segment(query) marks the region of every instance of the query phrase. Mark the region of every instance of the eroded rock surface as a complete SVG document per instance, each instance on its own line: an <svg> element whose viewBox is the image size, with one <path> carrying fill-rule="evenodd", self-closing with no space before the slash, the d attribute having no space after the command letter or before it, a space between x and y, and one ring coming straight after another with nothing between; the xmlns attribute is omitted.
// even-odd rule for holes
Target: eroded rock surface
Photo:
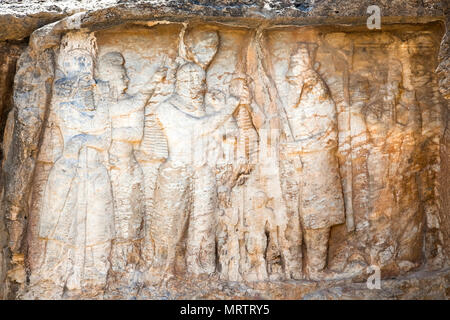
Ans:
<svg viewBox="0 0 450 320"><path fill-rule="evenodd" d="M286 299L417 298L448 299L449 240L448 107L445 29L441 23L427 17L423 24L384 25L381 31L368 31L365 26L301 25L276 17L282 11L290 18L316 15L330 9L319 1L297 5L266 2L246 4L266 14L259 18L233 3L211 5L200 1L197 5L207 12L228 12L220 18L192 19L179 12L187 8L179 5L168 19L142 19L147 14L163 17L159 3L137 15L137 7L104 1L92 12L76 14L35 30L18 61L14 84L14 106L4 124L2 179L2 213L5 223L0 228L2 290L5 297L24 299L139 298L282 298ZM365 281L375 269L383 280L384 291L368 290ZM23 45L10 46L13 53L3 63L9 76ZM439 16L440 3L427 2L429 16ZM17 14L22 8L7 2L1 5ZM118 13L106 23L101 12Z"/></svg>

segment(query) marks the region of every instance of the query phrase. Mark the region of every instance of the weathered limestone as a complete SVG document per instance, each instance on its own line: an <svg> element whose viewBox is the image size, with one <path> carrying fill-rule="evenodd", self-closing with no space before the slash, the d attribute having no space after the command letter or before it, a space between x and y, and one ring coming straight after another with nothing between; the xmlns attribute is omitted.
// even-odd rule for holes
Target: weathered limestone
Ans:
<svg viewBox="0 0 450 320"><path fill-rule="evenodd" d="M15 72L15 65L25 45L26 44L20 43L2 43L0 58L1 73L0 82L0 93L1 127L4 132L12 133L12 128L6 126L8 116L13 106L13 84ZM5 225L4 224L4 217L3 212L0 215L0 284L0 297L6 296L6 287L4 286L6 274L9 267L8 264L9 259L8 244L8 233ZM10 139L6 133L4 139L2 135L2 141ZM2 147L2 158L6 157L4 149ZM1 189L2 195L4 186L2 177Z"/></svg>
<svg viewBox="0 0 450 320"><path fill-rule="evenodd" d="M301 5L260 1L240 7L233 2L213 5L201 1L193 8L208 15L201 20L187 16L187 6L170 2L165 10L159 3L111 6L115 1L102 1L93 12L78 13L34 31L17 64L14 85L14 105L4 126L0 234L0 279L5 279L0 292L5 297L22 299L139 298L197 298L246 297L326 299L345 298L425 298L412 288L417 281L430 288L430 298L446 298L449 262L449 211L448 50L440 3L428 2L419 24L408 24L410 15L418 8L394 4L387 12L395 12L397 5L405 10L403 24L390 25L387 17L381 31L368 31L364 24L364 9L342 4L355 18L353 26L341 27L332 24L353 21L334 12L327 26L320 25L324 20L307 20L332 10L329 4L304 1ZM374 267L380 270L383 284L391 293L367 291L365 281ZM21 47L8 45L16 51L2 64L7 72L0 89L11 92L7 83ZM3 38L26 36L26 29L0 34ZM20 12L7 2L8 10Z"/></svg>
<svg viewBox="0 0 450 320"><path fill-rule="evenodd" d="M450 219L448 213L450 210L450 132L450 111L448 102L447 103L447 108L443 115L444 127L444 132L441 143L441 163L440 186L440 192L442 201L441 216L441 220L443 225L444 247L447 253L447 257L450 257L449 245L450 243ZM442 39L439 54L439 59L440 63L437 69L437 71L439 78L439 86L441 93L445 98L448 101L450 100L450 31L450 4L444 4L444 12L446 16L446 33Z"/></svg>

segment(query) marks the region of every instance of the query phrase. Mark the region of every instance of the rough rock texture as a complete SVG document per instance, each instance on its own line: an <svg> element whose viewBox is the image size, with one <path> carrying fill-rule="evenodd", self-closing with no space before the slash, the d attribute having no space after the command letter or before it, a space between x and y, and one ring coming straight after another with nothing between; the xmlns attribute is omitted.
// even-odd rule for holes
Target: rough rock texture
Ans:
<svg viewBox="0 0 450 320"><path fill-rule="evenodd" d="M2 204L0 215L0 294L7 298L234 298L339 299L370 298L393 299L448 299L450 183L448 112L449 46L444 23L449 4L438 1L380 1L383 17L381 31L368 31L365 25L367 4L348 1L102 1L43 1L29 2L5 1L0 4L0 40L6 41L0 54L3 75L0 82L3 139ZM374 268L381 271L381 290L369 290L365 282ZM19 53L14 83L14 107L11 112L12 76ZM30 36L28 47L14 41ZM234 156L221 159L216 152Z"/></svg>
<svg viewBox="0 0 450 320"><path fill-rule="evenodd" d="M444 132L441 143L441 165L442 163L440 178L440 194L441 192L443 213L441 219L444 227L443 228L444 242L446 243L447 257L450 257L450 215L447 213L450 212L450 108L448 103L443 115L444 127ZM441 92L445 99L450 100L450 17L450 5L447 1L444 5L444 10L446 18L447 31L442 40L438 60L439 58L440 63L437 69L437 72L440 79L439 84Z"/></svg>
<svg viewBox="0 0 450 320"><path fill-rule="evenodd" d="M1 44L0 63L1 68L0 89L0 115L0 125L2 132L11 132L11 128L5 129L8 115L13 107L13 84L16 68L16 63L22 51L26 45L25 43L16 43L4 42ZM8 241L8 233L5 227L4 222L3 211L0 215L0 282L5 284L5 279L7 268L7 261L9 260ZM4 286L0 284L0 296L4 296ZM3 186L4 188L3 176L1 176L1 192L3 195ZM4 150L2 147L1 152L1 157L3 160L4 154ZM3 134L2 136L2 143L3 141Z"/></svg>
<svg viewBox="0 0 450 320"><path fill-rule="evenodd" d="M317 24L326 23L365 23L367 15L366 10L369 5L379 5L382 10L383 19L399 22L419 22L444 16L443 6L447 5L445 1L434 0L422 1L411 0L379 1L366 0L357 2L348 0L333 1L321 0L301 0L295 1L283 0L279 1L269 0L222 0L214 1L206 0L190 1L184 0L180 1L172 0L163 1L159 0L134 0L130 1L116 0L102 0L96 1L80 0L76 1L64 0L36 0L28 1L6 0L0 4L0 22L2 26L0 33L0 40L25 38L38 28L80 11L86 11L97 12L91 16L100 24L104 22L114 23L126 20L163 18L176 19L187 17L214 17L220 20L251 18L256 20L275 21L282 21L306 24L313 23ZM303 18L298 20L291 18Z"/></svg>

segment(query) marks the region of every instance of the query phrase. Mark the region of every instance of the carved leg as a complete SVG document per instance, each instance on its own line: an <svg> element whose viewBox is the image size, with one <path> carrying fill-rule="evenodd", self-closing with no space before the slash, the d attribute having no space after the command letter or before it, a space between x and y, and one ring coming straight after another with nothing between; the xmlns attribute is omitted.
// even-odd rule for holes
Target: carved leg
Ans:
<svg viewBox="0 0 450 320"><path fill-rule="evenodd" d="M249 281L266 281L268 278L268 276L266 264L262 250L264 248L256 248L258 249L254 252L248 254L252 255L250 257L250 264L251 264L250 268L252 271L250 272L248 277L247 277Z"/></svg>
<svg viewBox="0 0 450 320"><path fill-rule="evenodd" d="M97 291L101 293L106 286L107 276L110 265L109 260L109 256L111 248L111 242L107 242L102 244L94 245L87 247L86 250L85 264L83 282L83 289L86 289L90 291Z"/></svg>
<svg viewBox="0 0 450 320"><path fill-rule="evenodd" d="M330 232L330 228L324 228L320 229L306 229L304 234L304 238L306 246L307 265L306 266L307 272L310 278L315 278L319 273L323 271L326 266L327 258L328 247L328 243Z"/></svg>
<svg viewBox="0 0 450 320"><path fill-rule="evenodd" d="M159 168L161 164L160 162L143 162L139 162L142 169L143 174L144 188L145 216L144 214L144 241L142 247L142 257L144 261L145 266L148 267L153 259L155 252L154 243L150 232L151 216L154 209L154 196L156 184L156 180L158 176Z"/></svg>
<svg viewBox="0 0 450 320"><path fill-rule="evenodd" d="M143 201L143 174L139 165L134 158L131 144L114 141L110 151L110 155L112 167L110 175L114 201L115 236L116 240L113 244L112 270L116 273L116 276L128 282L133 278L137 263L140 261L139 257L135 258L129 258L136 256L134 242L141 238L142 234L143 221L145 208Z"/></svg>
<svg viewBox="0 0 450 320"><path fill-rule="evenodd" d="M190 217L188 234L187 253L186 259L188 272L195 274L212 274L215 270L215 231L216 223L214 214L216 201L215 177L211 169L207 166L197 169L194 178L194 200L192 213Z"/></svg>
<svg viewBox="0 0 450 320"><path fill-rule="evenodd" d="M229 240L228 249L229 264L228 271L229 269L228 277L230 281L241 281L242 277L240 271L240 262L241 258L240 253L239 240L237 236L235 235L231 235ZM233 230L230 230L230 232L235 232L234 228ZM231 234L233 233L228 233Z"/></svg>
<svg viewBox="0 0 450 320"><path fill-rule="evenodd" d="M51 240L46 240L45 251L42 263L36 272L31 276L30 283L39 297L39 290L43 290L51 292L51 298L59 299L62 297L68 276L71 272L72 266L70 257L71 253L71 248L62 242Z"/></svg>
<svg viewBox="0 0 450 320"><path fill-rule="evenodd" d="M140 231L144 212L142 188L143 182L143 174L141 169L135 160L129 154L127 158L119 159L113 163L113 167L110 174L114 201L115 221L115 226L116 238L127 239L135 240L134 239L140 238ZM111 156L117 158L118 156Z"/></svg>
<svg viewBox="0 0 450 320"><path fill-rule="evenodd" d="M268 278L267 266L265 254L266 252L268 239L264 233L261 238L259 250L257 251L258 265L258 280L261 281L266 281Z"/></svg>
<svg viewBox="0 0 450 320"><path fill-rule="evenodd" d="M191 193L190 188L191 178L187 168L172 168L168 163L161 168L160 173L157 179L155 191L155 208L151 213L149 229L154 248L154 258L152 264L153 269L162 271L175 272L176 255L177 249L184 235L190 206Z"/></svg>
<svg viewBox="0 0 450 320"><path fill-rule="evenodd" d="M266 253L266 259L267 271L269 276L271 280L278 280L282 279L282 275L281 256L280 247L278 243L278 238L279 238L277 230L272 230L269 234Z"/></svg>
<svg viewBox="0 0 450 320"><path fill-rule="evenodd" d="M278 240L285 275L287 279L299 279L303 278L302 269L302 252L301 248L302 244L302 229L300 225L299 208L299 196L298 173L292 161L283 160L285 161L280 161L280 168L282 173L283 179L281 179L281 188L283 192L283 196L286 206L286 222L279 227Z"/></svg>
<svg viewBox="0 0 450 320"><path fill-rule="evenodd" d="M249 270L250 271L247 277L248 281L264 281L268 278L266 261L264 255L266 250L267 244L267 239L265 234L258 235L256 234L249 235L247 232L246 241L246 245L245 245L250 263ZM254 233L257 231L253 231Z"/></svg>

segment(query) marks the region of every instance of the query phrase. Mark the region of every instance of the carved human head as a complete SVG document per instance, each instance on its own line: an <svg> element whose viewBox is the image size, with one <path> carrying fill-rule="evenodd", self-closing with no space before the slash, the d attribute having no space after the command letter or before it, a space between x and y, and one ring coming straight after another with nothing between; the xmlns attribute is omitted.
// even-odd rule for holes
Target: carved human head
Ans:
<svg viewBox="0 0 450 320"><path fill-rule="evenodd" d="M193 29L185 36L184 42L186 47L187 53L188 58L198 64L203 68L206 69L209 65L213 59L217 52L219 44L219 36L217 31L211 30L199 30Z"/></svg>
<svg viewBox="0 0 450 320"><path fill-rule="evenodd" d="M254 207L255 209L264 208L267 203L268 199L268 198L265 192L263 191L258 191L253 195Z"/></svg>
<svg viewBox="0 0 450 320"><path fill-rule="evenodd" d="M120 94L125 92L128 87L129 80L124 66L125 60L121 53L117 52L108 52L100 57L97 68L97 77L101 80L109 82L111 88L115 90Z"/></svg>
<svg viewBox="0 0 450 320"><path fill-rule="evenodd" d="M60 67L63 71L64 77L55 81L55 89L57 94L65 96L68 98L83 101L79 105L89 110L95 110L93 95L93 87L95 83L93 76L94 65L92 56L88 51L81 49L74 49L66 52L62 60Z"/></svg>
<svg viewBox="0 0 450 320"><path fill-rule="evenodd" d="M230 85L230 93L234 96L238 98L240 98L241 104L245 104L247 105L251 103L251 99L252 99L250 91L248 86L249 80L246 74L238 74L231 80Z"/></svg>
<svg viewBox="0 0 450 320"><path fill-rule="evenodd" d="M300 44L295 50L291 57L289 65L289 69L286 75L287 78L295 78L301 76L303 72L307 70L312 68L312 63L307 44Z"/></svg>
<svg viewBox="0 0 450 320"><path fill-rule="evenodd" d="M176 91L178 95L184 98L190 100L188 101L200 108L203 105L204 97L206 90L206 76L205 72L201 67L194 63L189 62L184 64L177 70L176 77Z"/></svg>
<svg viewBox="0 0 450 320"><path fill-rule="evenodd" d="M75 83L75 87L87 90L92 88L94 83L93 78L93 74L94 64L92 56L86 50L80 49L74 49L67 53L63 60L62 70L68 79L74 79Z"/></svg>
<svg viewBox="0 0 450 320"><path fill-rule="evenodd" d="M435 52L436 45L431 35L427 34L420 34L415 37L408 39L407 44L408 42L408 50L411 55L422 55L424 56L429 55L433 55Z"/></svg>
<svg viewBox="0 0 450 320"><path fill-rule="evenodd" d="M93 73L94 62L92 57L87 50L80 49L74 49L68 52L67 52L63 59L61 68L67 76L77 75L81 73Z"/></svg>

